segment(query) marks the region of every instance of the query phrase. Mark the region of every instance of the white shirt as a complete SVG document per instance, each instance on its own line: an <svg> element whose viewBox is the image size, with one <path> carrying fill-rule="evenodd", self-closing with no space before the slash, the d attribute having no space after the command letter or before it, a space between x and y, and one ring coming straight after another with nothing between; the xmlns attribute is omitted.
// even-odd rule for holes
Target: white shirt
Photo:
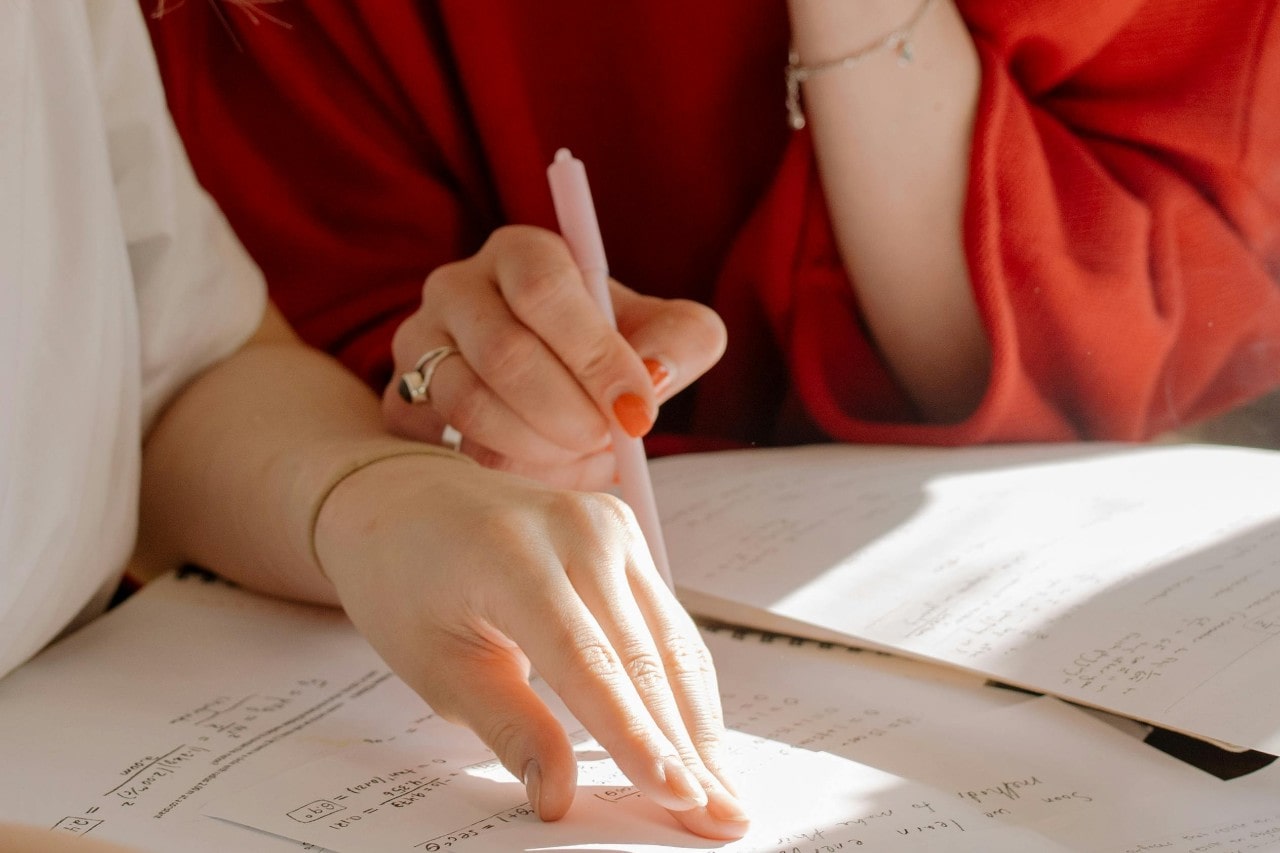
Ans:
<svg viewBox="0 0 1280 853"><path fill-rule="evenodd" d="M232 351L256 329L266 303L261 278L195 180L169 119L145 28L135 0L0 0L0 676L35 653L83 612L102 608L101 596L117 583L135 540L142 438L164 404L195 374Z"/></svg>

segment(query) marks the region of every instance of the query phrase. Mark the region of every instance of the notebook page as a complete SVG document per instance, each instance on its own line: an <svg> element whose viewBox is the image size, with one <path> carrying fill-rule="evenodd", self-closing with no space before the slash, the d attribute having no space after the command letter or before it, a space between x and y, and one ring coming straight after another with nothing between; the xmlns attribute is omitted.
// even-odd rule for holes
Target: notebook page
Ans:
<svg viewBox="0 0 1280 853"><path fill-rule="evenodd" d="M1273 677L1280 656L1280 452L1204 446L1053 445L958 449L829 446L724 453L656 460L653 476L678 589L693 610L725 621L791 631L808 625L816 635L931 659L1184 732L1273 753L1280 752L1280 682Z"/></svg>

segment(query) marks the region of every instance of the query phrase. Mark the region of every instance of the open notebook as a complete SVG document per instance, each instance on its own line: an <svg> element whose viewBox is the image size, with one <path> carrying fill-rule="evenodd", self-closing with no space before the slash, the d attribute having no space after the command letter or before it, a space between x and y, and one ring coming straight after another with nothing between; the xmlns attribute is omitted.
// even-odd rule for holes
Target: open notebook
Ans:
<svg viewBox="0 0 1280 853"><path fill-rule="evenodd" d="M379 660L338 612L274 601L194 577L158 580L125 604L0 681L0 818L131 844L141 850L192 853L315 850L492 853L525 850L615 853L721 849L729 851L938 850L991 853L1260 850L1280 845L1280 772L1274 766L1226 783L1183 764L1059 701L989 687L953 671L893 657L729 632L710 633L730 731L728 765L755 821L749 838L724 848L688 834L628 785L591 739L560 709L578 747L580 790L567 818L543 825L531 813L523 790L468 731L437 719Z"/></svg>
<svg viewBox="0 0 1280 853"><path fill-rule="evenodd" d="M1274 754L1280 751L1280 556L1280 452L1202 445L1145 446L1078 444L946 449L828 446L716 453L656 460L653 477L679 594L692 611L718 620L884 650L945 664L1206 739Z"/></svg>
<svg viewBox="0 0 1280 853"><path fill-rule="evenodd" d="M983 686L986 676L1226 742L1277 752L1280 585L1280 454L1226 448L1092 445L954 450L824 447L680 457L653 464L679 591L696 610L716 618L901 652L886 656L723 632L707 636L720 672L735 776L755 820L751 837L725 850L802 852L836 850L1061 851L1280 849L1280 768L1274 765L1227 783L1185 765L1061 702ZM548 826L532 817L523 792L469 732L438 720L380 661L338 612L277 602L201 579L165 578L0 681L0 818L127 842L146 850L510 851L719 849L687 834L628 786L590 738L560 709L578 747L583 787L568 818Z"/></svg>

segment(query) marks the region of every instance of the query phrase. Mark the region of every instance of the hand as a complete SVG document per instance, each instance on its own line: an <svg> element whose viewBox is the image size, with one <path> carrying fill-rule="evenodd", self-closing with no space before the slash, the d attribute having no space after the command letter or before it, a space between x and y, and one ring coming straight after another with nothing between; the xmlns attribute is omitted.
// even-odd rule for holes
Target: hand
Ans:
<svg viewBox="0 0 1280 853"><path fill-rule="evenodd" d="M566 491L446 458L410 456L383 460L346 478L328 497L317 520L316 550L349 616L388 664L444 718L469 726L527 788L531 803L543 820L556 820L568 810L576 788L576 760L565 731L527 682L531 663L636 786L693 832L712 838L733 839L746 833L746 816L723 781L717 756L724 729L712 660L692 621L660 579L629 509L610 495Z"/></svg>
<svg viewBox="0 0 1280 853"><path fill-rule="evenodd" d="M398 328L393 340L395 376L383 395L383 415L391 431L406 437L437 443L447 423L463 434L461 450L488 467L516 472L558 486L595 490L609 488L615 468L609 440L610 420L635 437L647 432L655 420L658 405L691 383L718 360L725 347L724 325L712 310L695 302L642 296L614 281L610 283L619 330L613 331L592 300L563 240L552 232L528 226L510 226L497 230L475 256L437 269L425 281L421 308ZM442 360L429 385L430 405L408 405L398 394L399 377L426 351L444 345L457 346L461 355Z"/></svg>

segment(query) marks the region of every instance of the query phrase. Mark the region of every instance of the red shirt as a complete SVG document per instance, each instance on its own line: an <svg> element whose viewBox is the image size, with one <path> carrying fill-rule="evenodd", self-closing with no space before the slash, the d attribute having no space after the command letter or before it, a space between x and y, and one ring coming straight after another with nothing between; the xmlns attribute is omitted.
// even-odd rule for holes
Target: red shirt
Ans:
<svg viewBox="0 0 1280 853"><path fill-rule="evenodd" d="M613 275L639 291L702 300L724 316L731 339L724 361L665 408L658 427L694 447L723 440L766 444L824 440L945 444L1083 438L1140 439L1222 411L1280 383L1280 20L1274 0L956 0L981 53L982 82L964 227L973 288L994 353L990 385L977 412L959 425L922 425L867 337L852 289L837 256L807 134L788 131L783 103L788 31L782 0L545 0L289 0L252 9L243 4L186 2L151 24L170 104L197 171L267 275L274 298L306 339L333 352L377 388L389 378L392 330L418 305L423 279L435 266L470 255L502 223L555 224L544 171L557 147L569 146L588 166Z"/></svg>

